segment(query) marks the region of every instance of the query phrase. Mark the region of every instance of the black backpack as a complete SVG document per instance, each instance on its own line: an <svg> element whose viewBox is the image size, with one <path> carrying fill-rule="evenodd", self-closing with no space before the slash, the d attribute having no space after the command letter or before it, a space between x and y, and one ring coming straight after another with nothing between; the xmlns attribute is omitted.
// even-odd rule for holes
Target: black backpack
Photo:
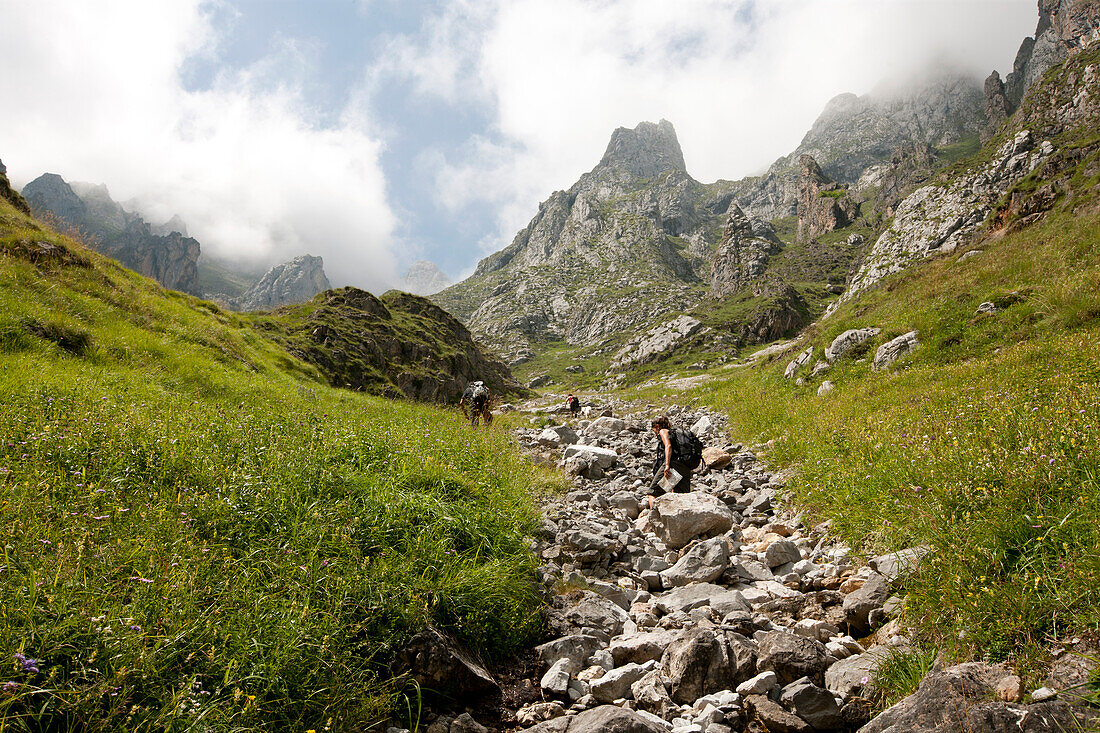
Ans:
<svg viewBox="0 0 1100 733"><path fill-rule="evenodd" d="M692 431L677 427L670 430L670 437L673 448L673 457L682 462L691 470L695 470L702 461L702 453L704 446L701 440Z"/></svg>

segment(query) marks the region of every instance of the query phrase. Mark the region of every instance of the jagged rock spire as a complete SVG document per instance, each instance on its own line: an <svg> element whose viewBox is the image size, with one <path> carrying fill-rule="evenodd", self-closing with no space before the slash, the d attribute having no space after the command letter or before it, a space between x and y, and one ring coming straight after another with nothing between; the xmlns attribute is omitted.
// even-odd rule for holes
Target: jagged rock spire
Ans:
<svg viewBox="0 0 1100 733"><path fill-rule="evenodd" d="M673 125L663 118L659 123L641 122L634 129L618 128L613 132L611 139L598 167L615 168L643 178L652 177L671 170L686 171L686 167L681 149Z"/></svg>

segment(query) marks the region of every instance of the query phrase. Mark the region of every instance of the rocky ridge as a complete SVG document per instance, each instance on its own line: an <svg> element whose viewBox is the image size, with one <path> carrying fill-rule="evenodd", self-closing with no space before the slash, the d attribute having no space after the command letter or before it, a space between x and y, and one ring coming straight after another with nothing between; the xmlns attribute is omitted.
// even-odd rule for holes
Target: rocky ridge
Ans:
<svg viewBox="0 0 1100 733"><path fill-rule="evenodd" d="M25 214L30 214L30 209L28 204L18 192L13 189L7 177L7 170L5 165L0 160L0 197L12 204L16 209Z"/></svg>
<svg viewBox="0 0 1100 733"><path fill-rule="evenodd" d="M70 185L59 175L47 173L24 186L23 194L36 216L52 219L82 238L89 247L116 260L126 267L156 280L165 287L196 295L201 295L197 264L200 251L200 242L175 230L164 236L154 233L151 225L138 215L125 210L111 198L105 186L76 183Z"/></svg>
<svg viewBox="0 0 1100 733"><path fill-rule="evenodd" d="M1072 178L1080 171L1088 175L1089 159L1100 146L1087 138L1100 118L1100 53L1095 46L1071 55L1062 65L1033 87L1000 133L1002 141L987 161L967 170L942 177L909 193L897 206L891 225L878 237L853 277L849 287L833 307L880 282L886 276L913 266L931 255L952 253L1006 227L1020 228L1033 223L1060 200L1071 201L1074 195ZM1076 42L1085 43L1091 36Z"/></svg>
<svg viewBox="0 0 1100 733"><path fill-rule="evenodd" d="M480 261L474 276L437 294L433 299L465 321L475 333L510 357L530 349L533 343L558 340L590 346L609 336L638 329L666 313L681 312L701 300L713 250L719 239L731 197L726 183L703 185L688 175L672 124L663 121L616 129L599 164L566 191L558 191L540 205L538 213L507 248Z"/></svg>
<svg viewBox="0 0 1100 733"><path fill-rule="evenodd" d="M256 325L291 353L318 368L332 386L427 401L455 403L470 380L482 379L496 396L528 394L503 363L487 354L458 320L423 297L392 290L379 298L365 291L352 287L324 291L306 303L284 306L256 317Z"/></svg>
<svg viewBox="0 0 1100 733"><path fill-rule="evenodd" d="M432 295L450 286L454 283L432 262L425 260L417 260L411 264L403 280L402 289L407 292L425 296Z"/></svg>
<svg viewBox="0 0 1100 733"><path fill-rule="evenodd" d="M960 714L974 731L1000 731L1000 721L1018 721L1020 731L1053 731L1087 723L1090 713L1046 690L1035 690L1026 704L1019 679L1003 667L975 664L935 669L914 694L868 722L877 668L911 643L898 619L905 575L917 571L928 549L916 547L880 556L861 566L847 547L829 538L827 525L810 526L783 505L784 477L769 470L749 447L724 441L724 416L704 409L669 408L670 417L703 437L709 470L693 478L693 492L661 496L649 510L644 490L650 481L654 439L648 429L648 413L630 413L628 406L587 403L578 422L517 430L520 441L538 461L556 464L573 477L573 491L546 503L535 549L544 563L539 573L552 595L548 640L536 648L536 676L513 686L501 726L541 732L642 731L649 733L731 733L735 731L945 731ZM431 733L488 731L467 713L433 715L428 722ZM457 678L470 679L472 666L461 663Z"/></svg>
<svg viewBox="0 0 1100 733"><path fill-rule="evenodd" d="M234 298L224 295L213 295L212 299L234 310L243 311L269 310L285 305L303 303L331 287L324 270L322 257L307 255L298 256L288 262L277 265L270 269L239 298Z"/></svg>

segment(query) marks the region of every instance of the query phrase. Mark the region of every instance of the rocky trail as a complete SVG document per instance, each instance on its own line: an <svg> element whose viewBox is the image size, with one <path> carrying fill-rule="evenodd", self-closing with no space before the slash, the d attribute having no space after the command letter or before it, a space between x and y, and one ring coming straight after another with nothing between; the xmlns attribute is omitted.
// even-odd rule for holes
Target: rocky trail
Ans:
<svg viewBox="0 0 1100 733"><path fill-rule="evenodd" d="M611 403L586 406L584 419L545 428L520 428L517 436L534 460L560 465L573 479L571 492L547 499L535 548L544 562L540 572L551 601L547 641L536 648L534 657L514 666L504 687L503 714L490 721L476 707L423 721L430 733L480 733L496 727L551 733L692 733L848 731L1056 731L1089 729L1087 707L1074 707L1047 687L1025 694L1020 679L1004 666L970 663L947 668L937 664L916 693L870 720L876 670L896 651L907 651L911 642L898 620L906 574L916 569L926 550L916 547L862 561L829 535L827 525L813 526L784 502L784 477L764 464L750 447L725 442L725 417L707 409L672 407L667 413L674 424L689 427L704 440L709 470L695 473L691 493L662 495L650 510L646 496L656 443L648 424L657 407ZM1082 678L1084 666L1067 653L1056 685L1067 687Z"/></svg>

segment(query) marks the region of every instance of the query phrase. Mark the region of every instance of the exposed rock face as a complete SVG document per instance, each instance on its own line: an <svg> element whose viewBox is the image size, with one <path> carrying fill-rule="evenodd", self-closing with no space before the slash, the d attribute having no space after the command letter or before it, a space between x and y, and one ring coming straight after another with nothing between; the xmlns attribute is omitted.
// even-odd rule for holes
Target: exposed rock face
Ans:
<svg viewBox="0 0 1100 733"><path fill-rule="evenodd" d="M404 278L403 289L413 294L426 296L435 294L453 284L451 280L432 262L425 260L417 260L411 264Z"/></svg>
<svg viewBox="0 0 1100 733"><path fill-rule="evenodd" d="M999 199L1011 185L1041 164L1054 151L1049 142L1040 144L1034 140L1030 132L1024 131L1001 147L992 162L973 174L957 178L944 185L929 185L918 189L903 200L897 209L893 223L876 241L840 301L846 300L874 285L883 278L933 254L953 251L975 233Z"/></svg>
<svg viewBox="0 0 1100 733"><path fill-rule="evenodd" d="M983 90L979 80L962 74L944 73L927 81L900 85L893 89L883 87L861 97L851 94L839 95L829 102L801 143L790 155L776 161L764 176L739 182L735 189L738 202L748 214L767 220L796 214L798 195L799 160L803 154L812 155L828 178L843 184L854 184L869 167L887 162L897 149L910 145L941 147L979 134L986 125Z"/></svg>
<svg viewBox="0 0 1100 733"><path fill-rule="evenodd" d="M7 170L2 161L0 161L0 197L9 202L24 214L30 214L30 207L20 194L12 188L6 174Z"/></svg>
<svg viewBox="0 0 1100 733"><path fill-rule="evenodd" d="M763 276L770 257L779 252L782 245L771 226L757 219L751 219L735 204L731 204L723 235L713 256L711 272L711 295L720 298L742 291L759 282Z"/></svg>
<svg viewBox="0 0 1100 733"><path fill-rule="evenodd" d="M1100 6L1093 0L1038 0L1039 18L1034 38L1026 38L1022 43L1015 59L1012 72L1008 76L1006 82L1006 96L1010 103L1018 106L1028 90L1047 70L1100 39Z"/></svg>
<svg viewBox="0 0 1100 733"><path fill-rule="evenodd" d="M151 226L153 233L162 236L167 236L174 232L179 232L183 237L188 237L188 230L186 224L179 215L174 215L167 221L160 225L155 225Z"/></svg>
<svg viewBox="0 0 1100 733"><path fill-rule="evenodd" d="M848 197L846 191L827 178L812 156L804 154L799 157L798 199L796 208L798 219L798 241L804 242L852 223L858 214L859 206Z"/></svg>
<svg viewBox="0 0 1100 733"><path fill-rule="evenodd" d="M44 174L24 187L24 194L34 213L39 216L54 217L80 235L88 246L118 261L124 266L156 280L165 287L193 294L200 294L197 263L200 252L199 242L176 231L164 236L154 233L149 225L140 216L126 211L111 198L105 186L75 183L70 186L57 174Z"/></svg>
<svg viewBox="0 0 1100 733"><path fill-rule="evenodd" d="M1001 125L1014 110L1015 106L1007 98L1004 84L998 72L994 70L985 81L984 88L986 101L985 108L987 119L987 124L981 135L981 140L983 144L994 136Z"/></svg>
<svg viewBox="0 0 1100 733"><path fill-rule="evenodd" d="M862 729L862 733L886 733L896 731L946 731L950 730L997 731L1011 730L1026 733L1055 733L1059 731L1088 730L1098 722L1097 716L1089 715L1087 710L1075 710L1067 703L1057 700L1025 706L996 700L997 683L1010 675L1003 667L974 663L966 663L933 673L924 679L915 693L883 712Z"/></svg>
<svg viewBox="0 0 1100 733"><path fill-rule="evenodd" d="M638 329L666 313L688 310L704 295L702 284L730 201L728 181L703 186L686 174L681 150L670 122L616 130L600 163L567 191L555 192L507 248L481 261L474 275L432 298L464 320L491 344L511 354L525 351L533 341L562 339L573 344L592 344L610 334Z"/></svg>
<svg viewBox="0 0 1100 733"><path fill-rule="evenodd" d="M456 402L470 380L483 380L495 396L525 393L504 364L488 356L459 321L425 298L392 290L379 298L357 288L350 287L322 292L307 304L284 306L257 323L292 353L319 368L333 386L429 401Z"/></svg>
<svg viewBox="0 0 1100 733"><path fill-rule="evenodd" d="M269 310L284 305L304 303L319 293L331 287L323 268L323 259L317 256L301 255L288 262L273 267L238 300L236 309L244 311Z"/></svg>
<svg viewBox="0 0 1100 733"><path fill-rule="evenodd" d="M611 364L611 369L621 369L636 364L646 363L674 349L686 339L703 330L702 322L685 315L654 328L628 343L616 353Z"/></svg>

